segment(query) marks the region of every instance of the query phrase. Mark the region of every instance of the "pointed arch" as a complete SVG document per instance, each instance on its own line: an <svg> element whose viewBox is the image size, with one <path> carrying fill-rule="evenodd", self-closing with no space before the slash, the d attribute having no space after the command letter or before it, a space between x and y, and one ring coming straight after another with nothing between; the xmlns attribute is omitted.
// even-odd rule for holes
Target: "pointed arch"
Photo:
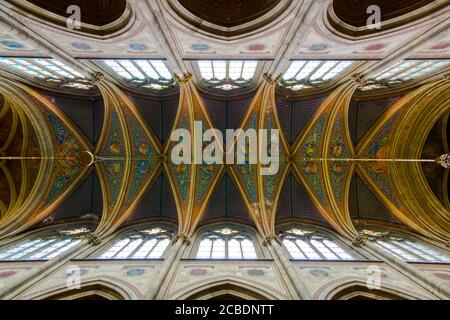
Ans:
<svg viewBox="0 0 450 320"><path fill-rule="evenodd" d="M221 295L230 294L246 300L276 300L287 299L267 289L244 280L238 277L227 276L218 278L211 279L196 285L185 288L177 294L168 298L172 300L206 300L213 299Z"/></svg>
<svg viewBox="0 0 450 320"><path fill-rule="evenodd" d="M142 298L142 294L137 287L131 285L114 276L102 276L88 279L82 281L79 289L69 289L66 283L51 287L44 291L43 292L26 294L26 300L75 300L90 294L99 294L107 299L116 300L136 300Z"/></svg>
<svg viewBox="0 0 450 320"><path fill-rule="evenodd" d="M434 299L434 297L424 294L419 293L413 294L412 290L407 290L384 282L381 288L372 290L367 287L367 283L365 281L357 279L341 278L335 282L316 296L317 299L322 300L348 300L360 295L360 296L376 300L427 300Z"/></svg>

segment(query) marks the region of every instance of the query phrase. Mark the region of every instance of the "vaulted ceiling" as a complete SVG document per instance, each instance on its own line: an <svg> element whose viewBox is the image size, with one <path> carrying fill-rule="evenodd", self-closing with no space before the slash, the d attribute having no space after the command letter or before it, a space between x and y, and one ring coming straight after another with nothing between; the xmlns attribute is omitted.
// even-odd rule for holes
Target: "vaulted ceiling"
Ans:
<svg viewBox="0 0 450 320"><path fill-rule="evenodd" d="M375 221L407 226L433 238L442 239L448 219L416 203L410 204L399 190L403 178L408 181L406 166L398 169L387 163L346 163L345 159L366 158L379 160L389 156L411 156L421 150L421 157L433 159L448 150L444 131L448 130L448 113L439 97L445 95L448 84L442 78L449 70L448 9L423 21L412 20L404 26L363 38L339 34L328 22L326 12L333 7L340 20L360 28L365 1L352 2L351 11L348 2L286 1L191 1L185 0L137 1L71 1L82 8L82 20L99 28L120 18L128 4L133 16L111 34L87 32L84 28L74 33L37 16L23 14L13 1L0 5L0 47L2 84L0 145L18 145L20 140L40 150L41 160L2 161L0 176L1 224L8 234L45 223L79 219L97 220L99 234L106 235L125 224L152 219L164 219L178 224L184 233L190 234L199 225L221 220L236 221L252 224L265 236L273 232L275 224L298 219L327 226L350 238L356 235L355 226L361 221ZM252 127L281 129L283 154L280 173L272 178L256 178L261 166L173 166L166 159L173 146L168 140L170 132L198 119L220 130ZM429 198L437 198L436 207L448 209L448 174L434 163L419 167L429 185ZM378 1L386 20L403 16L426 5L425 1L400 7L384 1ZM419 150L401 149L403 139L415 141L413 135L405 129L404 118L425 131ZM426 128L419 127L418 113L411 115L408 110L419 110L425 114L424 104L443 114ZM34 4L65 17L66 2L32 0ZM6 146L1 149L2 157L35 154L25 147L17 151ZM80 155L86 150L98 157L98 162L86 168ZM233 69L240 68L239 76L229 83L217 77L216 73L236 73ZM246 61L256 62L252 76L244 80ZM13 179L28 179L27 190L17 197L20 182ZM435 228L425 226L417 210L428 221L439 222ZM342 164L318 160L323 158L339 158ZM179 13L184 10L195 16L194 22ZM38 76L37 68L41 68L53 77ZM29 174L33 167L48 174ZM391 73L384 83L374 81ZM334 74L328 81L320 81L326 74ZM14 204L17 199L23 200L22 209ZM24 202L31 196L36 206ZM268 22L263 25L257 23L263 16ZM34 185L42 189L42 193L32 190ZM408 80L394 78L397 73ZM22 111L36 110L28 115Z"/></svg>

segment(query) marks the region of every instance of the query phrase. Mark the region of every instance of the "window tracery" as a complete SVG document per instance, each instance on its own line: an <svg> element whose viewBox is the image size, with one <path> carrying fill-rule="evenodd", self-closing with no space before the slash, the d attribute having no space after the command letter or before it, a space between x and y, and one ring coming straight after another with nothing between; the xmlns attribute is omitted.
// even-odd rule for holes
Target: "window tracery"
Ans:
<svg viewBox="0 0 450 320"><path fill-rule="evenodd" d="M202 234L200 244L197 253L197 259L257 259L256 251L250 235L246 231L242 230L233 229L229 227L225 227L212 230L208 230Z"/></svg>
<svg viewBox="0 0 450 320"><path fill-rule="evenodd" d="M299 228L292 228L280 233L280 237L284 245L291 255L293 259L304 260L355 260L353 256L346 251L335 241L317 231L304 230Z"/></svg>
<svg viewBox="0 0 450 320"><path fill-rule="evenodd" d="M389 232L383 232L368 230L363 230L363 232L372 243L381 249L388 252L396 257L409 262L437 262L450 263L450 257L442 253L412 239L404 237L400 235Z"/></svg>
<svg viewBox="0 0 450 320"><path fill-rule="evenodd" d="M38 80L45 81L50 84L57 86L70 88L87 90L92 88L92 86L88 80L81 74L69 66L55 59L41 58L12 58L0 57L0 66L10 69L31 77Z"/></svg>
<svg viewBox="0 0 450 320"><path fill-rule="evenodd" d="M173 238L174 232L168 228L162 227L156 227L152 228L143 228L131 231L113 243L113 244L109 249L99 256L99 259L160 259L163 255Z"/></svg>
<svg viewBox="0 0 450 320"><path fill-rule="evenodd" d="M102 62L110 72L129 83L139 88L150 89L159 91L171 88L175 86L175 82L170 71L163 60L147 60L143 59L137 60L131 60L119 59L115 60L111 59L105 59L100 61Z"/></svg>
<svg viewBox="0 0 450 320"><path fill-rule="evenodd" d="M292 62L290 66L281 79L280 86L284 87L293 91L298 91L306 89L311 89L326 83L337 78L348 71L354 63L353 61L322 61L316 60L304 61L298 60Z"/></svg>
<svg viewBox="0 0 450 320"><path fill-rule="evenodd" d="M397 85L431 75L450 66L450 60L408 60L404 61L401 61L382 71L367 81L365 86L360 89L366 91L376 89L388 88Z"/></svg>
<svg viewBox="0 0 450 320"><path fill-rule="evenodd" d="M210 87L227 91L244 87L250 85L255 75L257 69L258 63L257 61L247 60L202 60L198 62L198 67L203 81Z"/></svg>
<svg viewBox="0 0 450 320"><path fill-rule="evenodd" d="M7 261L26 261L49 260L58 256L72 248L81 242L83 236L91 231L91 229L87 227L77 227L51 231L46 232L36 237L33 237L14 245L10 246L3 250L0 250L0 260Z"/></svg>

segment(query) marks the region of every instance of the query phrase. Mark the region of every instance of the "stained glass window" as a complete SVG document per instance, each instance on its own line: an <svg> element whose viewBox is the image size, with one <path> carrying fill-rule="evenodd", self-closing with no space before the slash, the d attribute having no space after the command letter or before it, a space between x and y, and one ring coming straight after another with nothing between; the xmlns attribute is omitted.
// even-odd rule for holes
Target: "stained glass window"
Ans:
<svg viewBox="0 0 450 320"><path fill-rule="evenodd" d="M169 245L174 233L167 228L156 227L154 228L145 228L134 230L117 240L112 246L99 256L99 259L157 259L161 258Z"/></svg>
<svg viewBox="0 0 450 320"><path fill-rule="evenodd" d="M293 259L304 260L355 260L353 256L346 251L337 243L333 240L315 231L308 231L297 228L292 228L280 233L280 238Z"/></svg>
<svg viewBox="0 0 450 320"><path fill-rule="evenodd" d="M382 71L367 81L367 85L361 89L364 91L385 88L413 80L426 76L431 75L450 66L450 60L407 60L405 61L401 61Z"/></svg>
<svg viewBox="0 0 450 320"><path fill-rule="evenodd" d="M248 233L227 227L225 227L207 231L202 235L197 254L197 259L256 259L257 255L251 238Z"/></svg>
<svg viewBox="0 0 450 320"><path fill-rule="evenodd" d="M211 87L227 91L244 87L252 82L256 72L258 64L258 61L238 60L203 60L198 62L198 67L202 78L205 83Z"/></svg>
<svg viewBox="0 0 450 320"><path fill-rule="evenodd" d="M312 60L308 61L293 61L283 77L280 85L291 90L296 91L313 88L336 78L348 71L354 63L353 61L319 61Z"/></svg>
<svg viewBox="0 0 450 320"><path fill-rule="evenodd" d="M123 80L140 88L144 88L156 90L161 90L174 87L175 83L171 73L163 60L115 60L107 59L101 61L111 72Z"/></svg>
<svg viewBox="0 0 450 320"><path fill-rule="evenodd" d="M90 229L85 227L64 230L50 231L43 235L28 239L16 245L13 245L2 250L0 250L0 260L7 261L24 261L49 260L56 257L77 245L81 242L81 237L90 231Z"/></svg>
<svg viewBox="0 0 450 320"><path fill-rule="evenodd" d="M84 78L84 76L69 66L55 59L39 58L12 58L0 57L0 66L13 70L36 79L48 82L58 86L80 89L88 89L92 88L88 80Z"/></svg>
<svg viewBox="0 0 450 320"><path fill-rule="evenodd" d="M444 254L425 245L410 239L405 238L401 236L393 234L389 232L377 232L365 230L363 232L369 237L367 238L378 247L403 260L413 262L439 262L450 263L450 256Z"/></svg>

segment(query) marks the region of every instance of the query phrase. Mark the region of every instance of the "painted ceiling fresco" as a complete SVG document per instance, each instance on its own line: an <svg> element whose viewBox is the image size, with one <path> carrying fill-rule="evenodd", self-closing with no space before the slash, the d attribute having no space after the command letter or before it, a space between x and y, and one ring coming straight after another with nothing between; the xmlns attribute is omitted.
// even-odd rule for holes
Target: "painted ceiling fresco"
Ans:
<svg viewBox="0 0 450 320"><path fill-rule="evenodd" d="M153 213L168 210L167 219L178 220L179 234L188 239L206 218L220 218L215 211L253 223L264 238L274 237L278 216L287 219L301 216L333 228L345 237L360 243L361 238L355 220L370 219L370 215L354 213L359 194L376 206L387 211L374 216L374 220L404 224L427 237L446 242L450 228L447 193L448 175L439 180L439 189L433 189L438 164L432 162L439 152L448 152L447 142L437 147L425 139L447 130L449 91L447 68L412 82L398 90L389 90L364 101L365 77L390 67L399 60L418 59L448 59L450 38L447 15L436 15L368 36L353 36L332 28L328 15L333 3L318 1L150 1L130 0L125 1L75 1L89 12L99 10L100 21L92 21L89 13L83 18L91 27L75 31L43 18L44 12L14 6L14 0L0 3L0 56L61 59L78 72L91 91L64 96L67 100L83 98L91 110L92 122L61 106L57 88L35 83L1 67L0 97L0 240L23 231L49 219L81 193L91 194L90 203L100 202L96 237L105 237L133 219L144 219L147 203ZM223 132L227 128L281 130L280 140L270 146L280 149L280 168L270 176L260 174L266 168L261 163L223 164L175 164L170 157L177 144L167 138L177 129L186 129L193 137L190 147L206 147L196 139L207 130L217 127ZM220 95L198 85L202 80L195 70L193 60L258 60L252 91ZM279 93L277 83L290 64L298 59L355 61L342 76L308 95ZM120 61L150 59L165 66L168 76L173 78L175 94L164 92L158 95L127 86L113 72L103 69L98 59ZM396 5L381 1L388 17L408 14ZM397 163L392 159L411 159L430 156L428 165ZM358 27L361 22L357 12L349 12L341 19ZM144 72L130 61L129 77ZM336 13L341 15L346 1L334 1ZM205 5L219 8L212 16L205 17ZM102 7L117 3L114 11L102 16ZM62 15L59 4L52 0L50 11ZM251 145L236 150L238 155L249 155ZM187 10L196 17L197 24L189 23ZM202 123L203 133L195 132L195 121ZM366 118L363 110L367 104L374 110ZM425 195L430 204L420 204L417 199ZM250 22L243 18L250 10L254 14ZM94 188L102 191L94 200ZM414 135L413 128L427 135ZM294 195L304 200L300 205ZM281 4L290 10L279 10ZM427 4L423 0L417 8Z"/></svg>
<svg viewBox="0 0 450 320"><path fill-rule="evenodd" d="M16 169L18 161L2 161L2 227L10 234L17 221L25 221L24 225L29 227L48 217L84 180L86 176L94 170L99 179L102 192L103 210L96 233L101 237L110 234L133 216L137 208L156 190L171 190L175 206L180 233L190 236L206 214L211 215L211 199L217 197L216 190L222 188L225 171L227 184L234 185L246 212L262 235L274 235L278 212L285 216L282 199L286 199L282 190L293 183L291 179L301 183L300 193L306 194L307 202L316 210L315 219L335 229L350 239L358 238L350 210L352 182L356 167L360 178L381 200L383 206L397 208L391 214L401 221L410 210L400 195L395 180L397 176L393 164L373 160L389 158L390 141L395 140L395 129L406 107L421 90L415 91L394 103L372 127L355 147L350 136L348 121L348 112L356 86L351 82L337 89L321 102L293 143L288 142L275 101L275 84L268 79L259 89L242 118L240 129L280 129L282 133L279 140L280 158L279 170L273 175L261 176L262 165L248 163L230 165L185 164L175 165L169 158L176 143L168 141L163 147L149 125L132 101L122 90L104 80L99 83L105 107L102 133L96 147L91 146L87 139L52 101L25 86L9 84L2 91L14 90L15 94L26 94L31 98L27 101L3 99L2 119L12 134L2 136L2 153L14 155L35 154L42 160L27 159L29 166ZM185 128L195 135L194 122L201 121L204 131L215 126L205 105L190 78L180 79L180 93L178 109L172 129ZM21 199L41 199L31 211L20 208L12 210L17 201L15 196L18 183L11 179L11 170L31 170L33 162L38 172L46 164L52 168L44 182L30 180L30 185L44 185L46 191L40 194L30 189ZM25 107L36 110L36 116L44 120L36 129L45 129L52 139L39 146L39 133L35 133L27 140L35 144L21 150L8 149L8 143L24 140L22 132L12 128L20 126L14 115ZM409 226L421 231L421 224L408 214ZM27 179L40 174L25 174ZM445 89L445 84L441 82L437 86ZM352 159L359 159L368 159L362 163ZM248 146L239 152L248 153Z"/></svg>

